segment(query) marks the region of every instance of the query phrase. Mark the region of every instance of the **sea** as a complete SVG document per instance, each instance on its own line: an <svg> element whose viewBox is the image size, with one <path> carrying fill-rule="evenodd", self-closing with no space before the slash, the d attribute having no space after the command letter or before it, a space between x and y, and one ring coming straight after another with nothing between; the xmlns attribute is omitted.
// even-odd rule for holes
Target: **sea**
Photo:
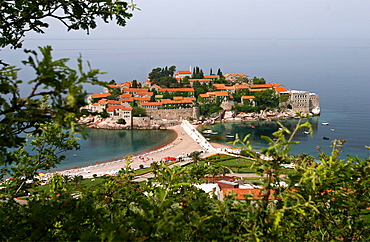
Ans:
<svg viewBox="0 0 370 242"><path fill-rule="evenodd" d="M219 67L223 73L242 73L252 77L264 77L268 83L276 82L283 85L288 89L309 91L320 95L321 115L308 119L313 124L314 132L313 137L299 132L295 139L300 142L292 148L292 153L307 153L317 157L318 147L330 154L332 141L337 138L346 140L341 156L344 160L347 155L369 158L370 152L365 146L370 146L370 41L358 39L231 39L224 38L216 39L177 38L167 39L87 39L27 39L24 44L24 48L35 49L39 46L52 45L54 59L63 58L70 58L70 66L75 68L77 58L81 56L94 69L99 69L106 74L100 76L100 80L122 82L136 80L143 83L153 68L175 65L178 70L190 70L197 65L207 74L212 70L216 73ZM61 168L84 165L142 152L163 146L174 138L173 132L164 130L91 130L87 139L81 141L81 150L67 156L67 160L58 166ZM246 122L220 123L207 128L219 132L218 137L211 137L211 141L222 143L231 142L230 138L226 138L226 133L243 136L251 133L251 142L254 148L261 149L269 144L259 137L265 135L273 138L272 133L278 129L276 121ZM27 55L21 50L2 50L0 54L3 60L13 65L22 66L20 61L26 59ZM24 66L20 74L20 79L29 80L33 73ZM294 119L281 120L282 124L292 129L298 121ZM91 93L101 93L102 87L86 86L87 91ZM21 87L23 93L29 92L29 87L25 85ZM320 123L329 122L327 126ZM329 140L322 138L327 136Z"/></svg>

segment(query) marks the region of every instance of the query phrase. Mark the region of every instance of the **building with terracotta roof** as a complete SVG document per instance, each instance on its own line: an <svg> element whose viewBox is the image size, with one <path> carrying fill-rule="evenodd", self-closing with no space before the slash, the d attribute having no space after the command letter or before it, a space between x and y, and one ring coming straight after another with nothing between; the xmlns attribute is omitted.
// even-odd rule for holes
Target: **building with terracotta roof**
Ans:
<svg viewBox="0 0 370 242"><path fill-rule="evenodd" d="M153 96L153 92L138 92L134 95L137 96L146 97L151 98L149 97Z"/></svg>
<svg viewBox="0 0 370 242"><path fill-rule="evenodd" d="M123 94L119 95L119 98L130 98L134 95L132 94L128 93L130 94Z"/></svg>
<svg viewBox="0 0 370 242"><path fill-rule="evenodd" d="M220 76L218 75L204 75L203 77L206 79L210 79L215 80L220 78Z"/></svg>
<svg viewBox="0 0 370 242"><path fill-rule="evenodd" d="M135 94L140 93L147 92L150 90L143 88L124 88L122 91L123 94Z"/></svg>
<svg viewBox="0 0 370 242"><path fill-rule="evenodd" d="M166 92L172 93L177 92L188 92L190 96L191 95L195 94L194 93L194 88L162 88L158 90L159 95L160 94L164 94Z"/></svg>
<svg viewBox="0 0 370 242"><path fill-rule="evenodd" d="M150 88L152 86L152 82L149 80L146 81L141 84L141 86L144 88Z"/></svg>
<svg viewBox="0 0 370 242"><path fill-rule="evenodd" d="M176 75L175 73L175 78L178 78L183 79L185 77L190 77L192 76L192 72L190 71L177 71Z"/></svg>
<svg viewBox="0 0 370 242"><path fill-rule="evenodd" d="M107 92L108 93L92 94L87 97L87 102L90 104L94 103L96 100L105 98L111 96L111 94Z"/></svg>
<svg viewBox="0 0 370 242"><path fill-rule="evenodd" d="M246 105L250 105L255 106L255 102L254 100L255 96L251 95L247 95L249 96L242 96L241 98L241 102Z"/></svg>
<svg viewBox="0 0 370 242"><path fill-rule="evenodd" d="M123 119L126 121L126 125L131 125L132 113L132 108L128 108L123 106L124 105L108 105L107 109L106 110L110 116L110 118L117 120L119 119Z"/></svg>
<svg viewBox="0 0 370 242"><path fill-rule="evenodd" d="M132 97L133 100L143 102L149 102L150 100L149 96L148 98L146 97Z"/></svg>

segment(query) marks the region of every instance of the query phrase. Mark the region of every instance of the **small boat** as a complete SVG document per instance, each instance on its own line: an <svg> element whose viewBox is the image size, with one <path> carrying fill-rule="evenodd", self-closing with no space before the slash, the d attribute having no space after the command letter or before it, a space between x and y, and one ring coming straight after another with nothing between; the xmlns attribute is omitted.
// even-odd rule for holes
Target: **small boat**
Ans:
<svg viewBox="0 0 370 242"><path fill-rule="evenodd" d="M210 141L210 138L206 138L207 141Z"/></svg>
<svg viewBox="0 0 370 242"><path fill-rule="evenodd" d="M321 123L323 124L321 125L329 125L329 122L325 121Z"/></svg>
<svg viewBox="0 0 370 242"><path fill-rule="evenodd" d="M227 138L235 138L235 136L233 135L226 135Z"/></svg>
<svg viewBox="0 0 370 242"><path fill-rule="evenodd" d="M335 130L336 129L332 129L330 130L334 132Z"/></svg>
<svg viewBox="0 0 370 242"><path fill-rule="evenodd" d="M211 132L213 133L208 133L212 135L217 135L219 133L217 132Z"/></svg>
<svg viewBox="0 0 370 242"><path fill-rule="evenodd" d="M310 134L310 132L308 131L303 131L304 134Z"/></svg>
<svg viewBox="0 0 370 242"><path fill-rule="evenodd" d="M329 140L329 137L324 136L323 139L325 140Z"/></svg>
<svg viewBox="0 0 370 242"><path fill-rule="evenodd" d="M211 130L205 130L204 129L203 134L210 134L214 132Z"/></svg>

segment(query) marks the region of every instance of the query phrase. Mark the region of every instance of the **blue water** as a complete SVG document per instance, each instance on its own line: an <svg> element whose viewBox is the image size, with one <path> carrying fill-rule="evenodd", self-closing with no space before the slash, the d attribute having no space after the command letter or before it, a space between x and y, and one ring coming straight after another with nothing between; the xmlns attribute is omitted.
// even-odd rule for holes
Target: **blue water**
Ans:
<svg viewBox="0 0 370 242"><path fill-rule="evenodd" d="M152 150L160 148L176 139L176 133L170 130L112 130L90 129L86 131L89 138L80 140L81 150L66 152L66 160L61 164L57 166L58 169L67 168L72 168L75 166L80 167L103 162L118 158L121 158L127 155L137 155Z"/></svg>
<svg viewBox="0 0 370 242"><path fill-rule="evenodd" d="M347 139L343 153L364 158L370 157L370 152L363 147L370 144L370 130L369 126L370 116L370 69L368 65L370 61L370 41L366 40L276 40L264 39L260 40L244 39L177 39L126 39L104 40L91 39L81 40L60 40L56 39L38 40L26 39L24 47L33 49L41 45L52 45L54 49L54 58L70 57L72 67L80 53L84 59L89 61L93 67L109 73L100 78L101 80L122 82L136 80L142 82L146 80L148 74L153 68L176 65L178 70L187 70L191 67L199 66L207 75L211 67L215 72L219 67L225 73L241 73L251 76L263 77L268 81L282 84L288 89L305 90L319 94L322 114L313 120L316 127L314 137L298 137L300 144L294 148L292 152L317 154L316 146L322 147L326 152L330 151L330 139ZM106 160L119 155L103 151L109 149L116 140L112 134L120 131L100 131L110 133L104 140L98 136L93 135L83 143L81 152L85 152L95 159L80 161L84 163L95 162L95 160ZM276 125L263 123L254 126L262 126L260 131L252 131L255 147L260 148L267 144L259 141L259 134L267 135L276 129ZM22 51L1 51L1 58L11 64L20 65L20 60L27 58ZM222 124L211 128L216 130L223 129L232 132L237 130L237 124ZM98 93L102 91L101 87L86 86L87 90L92 93ZM24 70L19 77L26 79L32 74L29 70ZM167 141L162 136L152 142L163 144ZM140 150L150 149L150 145L145 143ZM324 121L328 121L331 125L325 127L320 124ZM122 150L121 156L134 152ZM134 144L126 144L125 146L135 145L140 141L133 140ZM323 136L330 137L329 141L323 140ZM28 87L23 87L24 93L29 91ZM73 157L68 164L73 164ZM266 132L267 128L271 126L271 130ZM86 153L77 157L85 157ZM329 130L335 128L335 133Z"/></svg>

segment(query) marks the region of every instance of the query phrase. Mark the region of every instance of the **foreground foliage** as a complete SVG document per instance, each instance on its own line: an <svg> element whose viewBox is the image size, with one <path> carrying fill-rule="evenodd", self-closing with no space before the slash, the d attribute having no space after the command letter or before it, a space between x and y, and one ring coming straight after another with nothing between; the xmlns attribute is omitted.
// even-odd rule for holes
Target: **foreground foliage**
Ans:
<svg viewBox="0 0 370 242"><path fill-rule="evenodd" d="M263 186L259 198L247 196L245 201L236 200L232 195L220 200L196 188L193 184L199 183L203 175L202 171L207 171L207 164L202 162L190 166L169 168L165 165L157 164L155 182L150 181L139 183L132 180L134 174L127 164L118 177L109 177L99 186L80 191L76 197L74 185L60 182L53 188L61 195L48 197L40 194L30 199L27 205L19 205L12 200L0 203L0 218L3 222L0 226L2 240L118 240L150 241L154 240L179 241L239 240L246 241L309 241L313 240L336 241L365 241L370 235L369 227L370 223L370 182L368 174L370 170L370 160L350 157L345 161L337 158L344 141L334 141L331 155L320 153L320 163L304 161L302 157L298 158L289 155L289 151L294 142L286 137L288 130L284 127L275 133L277 140L268 139L271 143L270 147L257 153L250 148L246 138L243 142L249 155L255 158L254 167L263 178ZM296 163L295 169L291 172L285 173L282 165L287 163ZM301 123L298 128L310 125ZM59 178L51 182L57 183Z"/></svg>
<svg viewBox="0 0 370 242"><path fill-rule="evenodd" d="M160 164L155 164L155 182L138 183L132 180L134 173L128 164L118 177L110 177L96 187L84 190L80 185L82 177L74 177L71 184L65 176L55 175L50 181L50 195L42 192L33 195L22 205L16 202L21 192L32 192L32 185L25 185L25 179L32 180L37 169L52 167L63 159L58 152L74 148L78 146L62 128L73 129L77 118L83 114L78 110L84 103L85 93L82 84L100 84L97 80L98 70L82 71L82 61L78 60L78 70L73 70L66 65L67 59L55 60L51 59L51 47L40 48L43 57L40 61L35 52L23 63L35 69L35 78L29 82L32 86L29 96L21 96L19 88L21 81L17 78L18 68L4 66L0 71L0 164L12 164L16 167L11 170L2 168L1 175L12 173L16 179L2 182L0 192L0 240L5 241L70 241L74 240L133 241L194 241L227 240L256 241L309 241L313 240L336 241L366 241L370 236L369 160L350 157L345 161L337 157L345 141L334 141L331 155L320 153L320 164L304 156L290 157L289 152L293 143L289 137L295 136L284 127L275 133L276 141L266 137L271 146L258 153L252 150L247 138L235 140L246 145L245 154L255 159L253 167L263 179L263 189L258 197L246 197L245 201L237 201L232 194L220 200L203 192L194 186L204 174L214 172L204 163L199 163L194 153L194 166L169 168ZM91 29L96 27L95 17L99 17L106 21L116 18L118 25L124 25L130 16L128 3L120 1L22 1L1 1L0 46L21 47L23 35L28 31L42 32L48 25L42 19L46 17L54 17L66 25L68 29ZM32 134L35 154L27 153L25 132ZM282 164L296 163L294 172L285 173ZM306 124L299 124L297 129L310 126ZM215 107L208 107L206 111L212 113Z"/></svg>

